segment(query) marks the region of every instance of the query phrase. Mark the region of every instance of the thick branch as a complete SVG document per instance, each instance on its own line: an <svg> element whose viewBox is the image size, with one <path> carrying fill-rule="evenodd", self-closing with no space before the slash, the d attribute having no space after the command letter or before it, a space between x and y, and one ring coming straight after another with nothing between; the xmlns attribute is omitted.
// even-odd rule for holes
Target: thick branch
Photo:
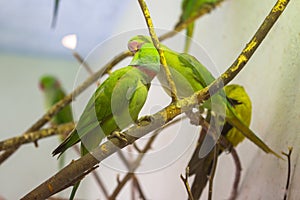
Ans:
<svg viewBox="0 0 300 200"><path fill-rule="evenodd" d="M81 89L77 88L73 93L78 95L73 95L75 97L77 96L99 78L102 74L110 72L111 68L121 61L125 58L132 55L132 53L128 51L124 51L124 52L119 53L112 61L108 63L100 70L87 79L81 86L85 86ZM67 96L60 102L59 102L55 105L34 124L24 133L26 133L35 131L39 129L46 123L58 112L72 101L72 97L71 96ZM159 37L160 42L161 41L173 36L179 32L180 31L186 28L189 24L194 22L195 20L204 15L210 12L220 3L225 0L220 0L218 4L216 4L213 6L206 6L199 11L198 14L179 24L175 27L173 31L167 33ZM0 165L16 151L18 147L14 148L16 149L10 149L0 155ZM83 59L82 61L80 60L83 64Z"/></svg>
<svg viewBox="0 0 300 200"><path fill-rule="evenodd" d="M230 68L208 87L207 87L188 98L183 99L172 104L162 110L151 116L152 121L153 122L146 126L140 126L136 125L127 130L125 136L128 142L120 141L115 138L103 144L92 152L71 163L25 196L21 199L44 199L56 193L69 186L72 182L101 161L117 151L119 149L133 143L134 141L152 131L164 125L178 115L188 110L193 106L204 100L208 99L210 95L212 95L218 91L223 86L222 82L225 85L232 80L245 65L250 58L285 8L289 1L290 0L278 0L278 1L272 10L258 30L253 38Z"/></svg>
<svg viewBox="0 0 300 200"><path fill-rule="evenodd" d="M290 0L278 0L274 6L271 11L265 19L250 41L242 51L238 57L233 63L227 70L226 72L222 74L219 78L210 85L209 86L210 92L216 93L215 92L215 91L220 89L220 87L223 87L223 84L226 85L240 72L252 56L258 47L262 42L273 26L279 17L286 7ZM202 89L203 93L207 93L208 87ZM199 95L200 96L203 94Z"/></svg>
<svg viewBox="0 0 300 200"><path fill-rule="evenodd" d="M59 126L54 126L50 128L44 129L37 131L26 133L20 136L14 137L0 142L0 151L6 150L7 149L16 148L24 144L25 144L37 141L40 139L48 137L55 135L61 135L66 134L73 130L74 128L74 123L66 123L68 124L57 125Z"/></svg>
<svg viewBox="0 0 300 200"><path fill-rule="evenodd" d="M91 76L71 93L64 98L53 106L24 133L24 134L30 132L36 131L38 130L49 121L51 120L51 118L67 105L75 98L98 79L103 74L108 72L111 68L128 56L132 55L133 54L129 51L124 51L118 55L109 62L102 68ZM17 146L15 149L10 149L6 151L2 154L0 156L0 164L1 164L15 152L18 148Z"/></svg>

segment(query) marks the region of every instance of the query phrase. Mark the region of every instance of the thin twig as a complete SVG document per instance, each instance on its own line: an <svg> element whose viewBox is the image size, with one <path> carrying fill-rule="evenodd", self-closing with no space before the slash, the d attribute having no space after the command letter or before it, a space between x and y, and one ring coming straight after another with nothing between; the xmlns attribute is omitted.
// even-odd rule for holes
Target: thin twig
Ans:
<svg viewBox="0 0 300 200"><path fill-rule="evenodd" d="M111 196L107 199L111 200L115 200L117 195L118 195L127 182L132 178L134 174L129 172L130 173L127 173L121 181L118 181L118 185L115 189Z"/></svg>
<svg viewBox="0 0 300 200"><path fill-rule="evenodd" d="M94 73L94 72L85 60L81 57L79 53L75 51L73 51L73 55L76 59L85 69L89 74L91 77ZM98 81L96 83L98 87L100 84L100 82Z"/></svg>
<svg viewBox="0 0 300 200"><path fill-rule="evenodd" d="M75 51L73 51L73 55L79 63L83 65L86 71L91 75L95 74L94 73L93 71L87 63L88 62L85 62L83 58Z"/></svg>
<svg viewBox="0 0 300 200"><path fill-rule="evenodd" d="M291 156L293 149L293 147L290 147L288 148L289 152L287 153L282 152L282 154L286 156L288 159L288 167L287 180L285 189L284 196L283 200L287 200L290 183L291 173Z"/></svg>
<svg viewBox="0 0 300 200"><path fill-rule="evenodd" d="M149 125L145 126L134 125L128 130L124 134L128 142L118 140L117 138L113 138L98 147L92 152L71 163L27 194L21 199L45 199L59 191L79 176L89 169L117 151L117 149L122 148L134 142L139 138L167 123L183 112L190 110L191 106L196 105L205 100L206 100L234 78L245 65L254 53L280 15L284 10L289 2L289 0L278 0L271 12L257 31L253 38L229 69L210 85L207 87L187 98L183 99L171 104L165 108L151 116L152 121Z"/></svg>
<svg viewBox="0 0 300 200"><path fill-rule="evenodd" d="M164 126L163 126L154 132L154 133L147 142L143 149L139 152L140 154L132 164L131 167L132 167L131 169L118 184L118 185L113 192L109 199L111 200L115 199L121 190L125 185L134 175L134 173L137 168L140 164L143 158L146 154L146 152L150 150L152 145L159 133L160 132L164 129L176 123L181 120L183 119L181 118L182 119L177 119Z"/></svg>
<svg viewBox="0 0 300 200"><path fill-rule="evenodd" d="M134 181L133 180L135 176L136 178L135 174L132 178L131 185L131 200L135 200L135 191L136 187Z"/></svg>
<svg viewBox="0 0 300 200"><path fill-rule="evenodd" d="M135 175L132 177L133 181L133 182L139 193L140 199L146 200L145 194L144 193L139 182L139 181Z"/></svg>
<svg viewBox="0 0 300 200"><path fill-rule="evenodd" d="M238 154L234 147L232 147L230 152L231 152L232 157L234 161L236 170L235 171L235 177L230 198L228 199L231 200L235 200L238 194L238 188L241 176L242 166L241 167L241 162L239 158Z"/></svg>
<svg viewBox="0 0 300 200"><path fill-rule="evenodd" d="M0 142L0 151L6 150L9 149L13 149L25 144L31 143L39 140L43 138L49 137L55 135L63 135L68 133L74 129L74 123L72 122L70 123L63 124L61 125L53 126L50 128L48 128L37 131L25 133L24 135L19 136L10 138L6 140Z"/></svg>
<svg viewBox="0 0 300 200"><path fill-rule="evenodd" d="M185 178L181 173L180 177L185 186L186 190L188 194L189 200L194 200L193 195L191 191L191 189L188 181L189 173L189 167L186 167Z"/></svg>
<svg viewBox="0 0 300 200"><path fill-rule="evenodd" d="M75 97L78 95L94 82L102 75L100 74L109 73L111 69L111 68L125 58L132 55L132 53L128 51L125 51L120 53L107 64L102 68L107 70L103 71L101 70L86 80L86 87L84 87L80 91L79 87L74 91ZM70 100L70 97L66 97L66 98L52 107L57 106L57 107L50 112L49 110L42 118L41 118L29 129L25 132L30 132L38 130L40 128L56 114L52 114L58 112L65 106L69 104L72 100L72 97ZM173 36L180 31L186 28L189 24L194 22L195 20L201 16L210 12L210 11L215 8L211 6L212 7L206 7L202 9L198 13L198 14L179 24L174 28L174 30L159 37L160 42L161 41ZM0 155L0 164L1 164L14 153L17 149L19 147L16 147L16 149L11 149ZM83 65L86 64L80 56L80 61ZM78 89L77 93L75 91ZM224 1L222 0L219 2Z"/></svg>
<svg viewBox="0 0 300 200"><path fill-rule="evenodd" d="M170 85L172 101L173 102L177 101L177 90L174 81L173 81L171 73L166 61L163 50L160 47L160 43L155 32L152 20L150 16L150 13L146 4L144 0L138 0L139 3L148 27L149 33L152 39L152 41L159 54L160 58L160 62L163 67L167 80L169 87Z"/></svg>
<svg viewBox="0 0 300 200"><path fill-rule="evenodd" d="M96 171L93 171L92 174L94 177L96 181L103 193L107 200L109 197L109 195L105 185L104 184L102 180L98 174L97 175Z"/></svg>
<svg viewBox="0 0 300 200"><path fill-rule="evenodd" d="M227 149L231 154L234 161L235 166L236 170L235 173L235 177L234 181L233 186L229 200L235 200L238 194L238 186L240 181L242 168L240 159L239 158L237 151L235 149L232 145L232 144L227 138L222 135L221 135L219 139L219 144L223 149Z"/></svg>
<svg viewBox="0 0 300 200"><path fill-rule="evenodd" d="M134 177L134 171L136 170L145 154L150 148L152 144L157 136L157 134L154 134L148 141L141 153L139 155L137 159L132 163L130 167L131 167L130 171L125 175L123 179L119 181L117 186L109 198L111 200L116 199L119 193L125 185L130 179Z"/></svg>
<svg viewBox="0 0 300 200"><path fill-rule="evenodd" d="M137 178L132 171L133 165L133 163L130 163L125 156L121 150L118 150L117 152L121 160L125 165L128 170L128 172L132 172L133 176L131 177L134 178L134 176L136 180ZM137 187L137 184L139 184L138 180L136 183L132 182L132 191L131 189L132 194L130 195L132 195L132 199L134 199L134 195L135 187ZM139 188L142 188L140 187L142 186L138 185Z"/></svg>
<svg viewBox="0 0 300 200"><path fill-rule="evenodd" d="M117 152L118 155L121 160L128 170L131 171L130 168L131 170L131 165L128 160L127 160L125 156L121 150L120 148Z"/></svg>
<svg viewBox="0 0 300 200"><path fill-rule="evenodd" d="M53 116L55 115L67 105L87 88L96 81L101 76L106 73L114 66L127 57L132 55L133 54L129 51L125 51L116 56L102 68L94 74L91 76L75 89L73 92L66 96L60 101L54 105L39 119L23 134L30 132L36 131L38 130L49 121L50 121ZM9 149L0 155L0 165L16 151L19 147L18 145L17 147L13 149Z"/></svg>
<svg viewBox="0 0 300 200"><path fill-rule="evenodd" d="M212 200L213 188L213 183L215 175L217 165L218 161L219 149L219 143L217 143L214 148L214 156L211 172L209 176L209 183L208 196L208 200Z"/></svg>

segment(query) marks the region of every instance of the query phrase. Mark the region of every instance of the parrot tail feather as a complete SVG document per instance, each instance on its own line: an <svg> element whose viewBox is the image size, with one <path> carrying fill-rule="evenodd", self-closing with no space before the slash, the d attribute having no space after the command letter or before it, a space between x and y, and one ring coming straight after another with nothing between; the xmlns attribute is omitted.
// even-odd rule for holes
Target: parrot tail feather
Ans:
<svg viewBox="0 0 300 200"><path fill-rule="evenodd" d="M75 128L64 141L52 152L52 156L57 156L55 155L59 154L58 158L69 148L80 141L80 139L76 130Z"/></svg>

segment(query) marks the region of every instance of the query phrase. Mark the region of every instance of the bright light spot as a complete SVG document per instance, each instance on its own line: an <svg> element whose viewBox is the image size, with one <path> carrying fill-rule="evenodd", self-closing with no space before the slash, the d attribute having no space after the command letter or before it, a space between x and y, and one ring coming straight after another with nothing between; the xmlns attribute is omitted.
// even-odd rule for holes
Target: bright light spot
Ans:
<svg viewBox="0 0 300 200"><path fill-rule="evenodd" d="M76 48L77 44L77 38L76 34L69 34L71 35L67 35L62 38L62 45L67 48L73 50Z"/></svg>

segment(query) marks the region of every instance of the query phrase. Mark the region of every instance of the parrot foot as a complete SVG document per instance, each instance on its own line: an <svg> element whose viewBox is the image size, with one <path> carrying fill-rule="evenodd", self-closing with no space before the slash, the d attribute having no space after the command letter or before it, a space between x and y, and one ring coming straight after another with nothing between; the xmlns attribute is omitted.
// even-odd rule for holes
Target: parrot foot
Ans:
<svg viewBox="0 0 300 200"><path fill-rule="evenodd" d="M110 135L108 137L109 140L113 138L116 138L123 142L128 143L128 139L127 141L126 136L124 133L117 131L115 131Z"/></svg>
<svg viewBox="0 0 300 200"><path fill-rule="evenodd" d="M136 122L138 126L144 126L149 125L153 120L154 122L154 118L151 116L145 115L147 116L142 116L141 118L136 121L138 122Z"/></svg>

